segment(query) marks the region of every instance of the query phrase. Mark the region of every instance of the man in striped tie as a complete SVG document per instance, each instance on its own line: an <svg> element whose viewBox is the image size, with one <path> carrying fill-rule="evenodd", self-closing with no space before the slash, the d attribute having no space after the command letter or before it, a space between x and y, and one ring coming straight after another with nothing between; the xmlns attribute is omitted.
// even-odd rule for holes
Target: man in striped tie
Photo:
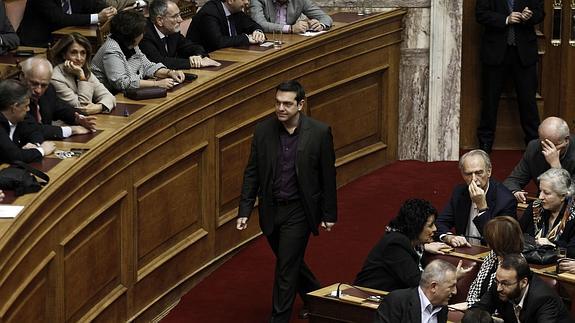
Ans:
<svg viewBox="0 0 575 323"><path fill-rule="evenodd" d="M538 138L538 128L540 120L536 103L537 77L537 71L536 66L538 59L537 37L535 31L535 26L544 20L544 0L476 0L476 21L483 26L481 49L482 73L482 92L481 96L482 104L481 118L477 133L480 148L490 154L495 137L495 133L499 101L507 76L511 76L514 82L521 123L524 133L524 138L526 145L530 140Z"/></svg>

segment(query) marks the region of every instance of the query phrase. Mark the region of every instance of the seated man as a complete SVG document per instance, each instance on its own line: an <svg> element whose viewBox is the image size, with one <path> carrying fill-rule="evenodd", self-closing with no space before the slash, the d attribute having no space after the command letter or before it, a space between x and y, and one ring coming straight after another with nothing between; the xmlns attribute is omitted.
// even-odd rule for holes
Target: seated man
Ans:
<svg viewBox="0 0 575 323"><path fill-rule="evenodd" d="M19 45L19 39L6 15L5 6L3 0L0 0L0 54L3 54L9 50L14 49Z"/></svg>
<svg viewBox="0 0 575 323"><path fill-rule="evenodd" d="M28 0L26 6L23 19L18 29L18 33L22 45L37 47L47 47L48 43L53 41L51 33L61 28L69 26L77 26L104 23L116 13L116 9L112 7L106 7L106 4L100 0Z"/></svg>
<svg viewBox="0 0 575 323"><path fill-rule="evenodd" d="M186 37L194 42L201 44L204 48L210 52L222 48L238 46L246 46L250 44L257 44L265 42L265 36L262 31L263 28L242 11L249 0L210 0L205 3L193 18L187 33Z"/></svg>
<svg viewBox="0 0 575 323"><path fill-rule="evenodd" d="M250 4L250 13L253 20L257 23L262 26L264 31L269 33L280 30L284 33L303 33L308 30L321 31L329 29L332 24L332 18L310 0L252 0ZM303 13L308 19L299 19Z"/></svg>
<svg viewBox="0 0 575 323"><path fill-rule="evenodd" d="M519 202L526 203L526 192L522 190L532 179L538 187L537 178L550 168L563 168L569 171L570 174L575 174L575 138L570 137L570 131L567 122L557 117L550 117L543 120L538 129L539 138L529 142L521 160L516 166L512 172L504 182L505 186L512 191L514 195Z"/></svg>
<svg viewBox="0 0 575 323"><path fill-rule="evenodd" d="M488 292L484 294L480 301L474 304L471 308L479 308L487 311L492 314L496 312L498 317L507 322L519 322L526 323L547 322L562 323L573 322L567 309L562 300L551 287L537 276L532 273L526 260L521 254L508 254L503 257L496 272L495 281Z"/></svg>
<svg viewBox="0 0 575 323"><path fill-rule="evenodd" d="M465 237L472 237L475 244L480 244L484 225L491 219L500 215L507 215L515 217L517 203L512 193L502 184L490 178L492 169L489 155L482 150L473 150L460 157L459 166L462 176L466 183L465 185L461 184L455 187L449 202L441 214L437 217L436 224L440 240L455 247L470 245ZM455 235L449 231L455 226Z"/></svg>
<svg viewBox="0 0 575 323"><path fill-rule="evenodd" d="M420 282L418 287L396 290L384 297L377 310L375 323L417 322L433 322L442 323L447 322L447 318L448 310L447 305L451 297L457 293L457 288L456 267L449 263L439 259L431 262L427 265L421 276Z"/></svg>
<svg viewBox="0 0 575 323"><path fill-rule="evenodd" d="M150 16L148 20L143 38L139 45L140 50L144 53L149 60L155 63L163 63L168 69L186 69L203 67L208 66L219 66L219 63L207 57L207 53L201 45L197 44L186 38L180 32L180 25L182 21L179 8L175 2L171 0L156 0L150 4L149 11Z"/></svg>
<svg viewBox="0 0 575 323"><path fill-rule="evenodd" d="M47 139L59 139L66 138L72 135L89 133L91 131L95 131L95 117L86 117L76 112L73 107L67 104L57 97L55 89L50 83L53 69L51 64L47 59L39 57L32 57L21 64L23 75L31 91L30 109L30 113L33 119L40 125L43 137ZM58 126L52 125L52 121L60 120L71 126Z"/></svg>
<svg viewBox="0 0 575 323"><path fill-rule="evenodd" d="M38 126L30 120L26 120L30 98L30 92L26 86L18 81L9 79L0 82L0 162L5 163L10 163L15 161L30 162L40 161L43 156L51 154L55 148L53 142L44 142L41 132Z"/></svg>

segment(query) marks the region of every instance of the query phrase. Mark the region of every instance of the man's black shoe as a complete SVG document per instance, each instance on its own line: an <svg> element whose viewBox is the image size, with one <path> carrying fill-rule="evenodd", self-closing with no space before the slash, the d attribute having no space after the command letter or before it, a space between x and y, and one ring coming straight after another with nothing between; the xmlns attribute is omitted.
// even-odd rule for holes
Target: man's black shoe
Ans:
<svg viewBox="0 0 575 323"><path fill-rule="evenodd" d="M308 308L306 307L304 307L299 311L298 315L298 319L300 319L304 320L309 318L310 313Z"/></svg>
<svg viewBox="0 0 575 323"><path fill-rule="evenodd" d="M480 143L478 148L484 151L488 154L490 154L492 151L492 144L484 143Z"/></svg>

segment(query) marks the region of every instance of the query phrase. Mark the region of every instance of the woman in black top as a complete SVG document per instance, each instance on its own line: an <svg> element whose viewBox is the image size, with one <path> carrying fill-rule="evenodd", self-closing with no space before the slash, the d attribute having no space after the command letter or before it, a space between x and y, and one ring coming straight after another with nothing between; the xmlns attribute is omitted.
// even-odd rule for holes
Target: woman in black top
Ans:
<svg viewBox="0 0 575 323"><path fill-rule="evenodd" d="M361 270L357 275L354 284L365 287L388 291L405 288L418 286L423 268L421 261L424 252L442 254L442 249L449 248L446 244L432 241L436 231L434 223L437 215L436 209L427 201L419 199L412 199L405 202L400 209L399 213L386 228L386 232L369 254Z"/></svg>

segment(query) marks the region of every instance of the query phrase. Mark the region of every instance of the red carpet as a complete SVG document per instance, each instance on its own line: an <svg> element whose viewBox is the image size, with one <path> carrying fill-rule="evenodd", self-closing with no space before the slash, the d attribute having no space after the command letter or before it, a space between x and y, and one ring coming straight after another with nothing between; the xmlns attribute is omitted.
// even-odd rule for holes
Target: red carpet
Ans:
<svg viewBox="0 0 575 323"><path fill-rule="evenodd" d="M336 282L352 282L369 251L383 233L385 226L406 199L416 197L430 200L440 212L450 195L452 188L462 180L456 162L440 162L428 163L416 161L402 161L391 164L352 182L338 190L338 200L339 220L332 232L321 232L319 237L311 237L305 260L324 286ZM183 297L180 303L162 322L196 322L201 323L238 322L267 322L271 309L271 294L273 281L274 257L264 238L260 237L251 243ZM492 153L493 162L493 177L501 181L509 174L522 155L520 151L496 151ZM300 323L295 317L301 306L301 301L298 296L294 309L293 320ZM249 225L258 225L252 221Z"/></svg>

